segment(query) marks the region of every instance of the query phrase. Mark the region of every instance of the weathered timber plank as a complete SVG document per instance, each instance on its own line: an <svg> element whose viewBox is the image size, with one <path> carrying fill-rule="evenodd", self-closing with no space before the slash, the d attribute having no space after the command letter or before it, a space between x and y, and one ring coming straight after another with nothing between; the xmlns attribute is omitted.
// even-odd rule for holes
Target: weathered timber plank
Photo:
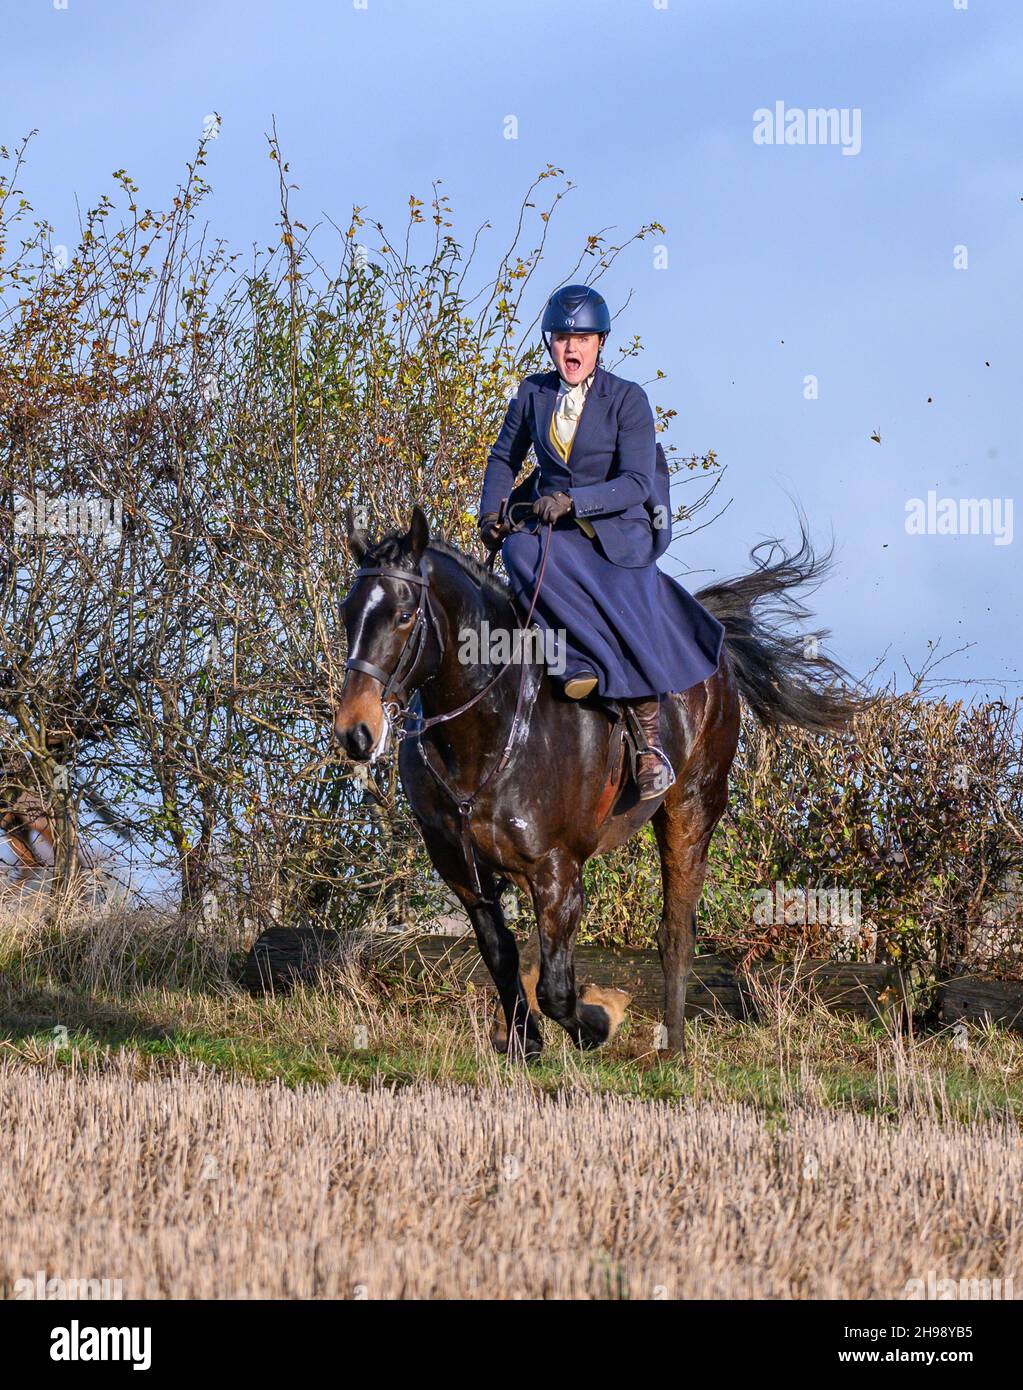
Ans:
<svg viewBox="0 0 1023 1390"><path fill-rule="evenodd" d="M638 949L612 951L592 945L580 945L575 951L578 986L591 983L627 990L633 997L631 1008L638 1013L660 1016L663 1005L663 976L657 951ZM480 958L474 938L452 938L426 935L411 945L399 958L413 975L438 969L479 985L490 986L490 977ZM722 956L697 957L687 996L687 1017L726 1015L738 1018L745 1016L745 1006L732 966ZM537 950L534 938L522 946L521 959L526 966L536 959Z"/></svg>
<svg viewBox="0 0 1023 1390"><path fill-rule="evenodd" d="M687 1017L727 1016L739 1019L756 1016L759 1000L777 990L791 991L800 998L812 997L831 1010L868 1017L889 1016L902 1005L898 974L894 966L863 963L807 962L798 969L775 964L754 966L740 978L728 958L710 954L696 957L687 995ZM246 963L242 982L254 993L289 990L297 983L314 979L319 969L341 958L343 943L338 934L280 927L268 930L256 942ZM473 937L426 935L411 939L380 936L365 941L378 961L408 972L413 978L431 975L490 989L491 982ZM593 983L627 990L633 997L632 1008L636 1014L661 1017L663 978L657 951L648 949L613 950L583 944L576 949L578 985ZM523 964L536 960L537 945L535 935L521 946Z"/></svg>
<svg viewBox="0 0 1023 1390"><path fill-rule="evenodd" d="M790 993L797 998L814 1000L833 1012L874 1019L894 1020L902 1010L904 996L898 968L892 964L863 962L805 961L796 966L778 963L761 963L751 967L742 981L750 1013L758 1012L758 1001L763 993L784 995Z"/></svg>
<svg viewBox="0 0 1023 1390"><path fill-rule="evenodd" d="M966 1021L985 1026L988 1022L1023 1033L1023 983L987 980L964 976L948 980L938 986L937 999L939 1016L944 1023Z"/></svg>

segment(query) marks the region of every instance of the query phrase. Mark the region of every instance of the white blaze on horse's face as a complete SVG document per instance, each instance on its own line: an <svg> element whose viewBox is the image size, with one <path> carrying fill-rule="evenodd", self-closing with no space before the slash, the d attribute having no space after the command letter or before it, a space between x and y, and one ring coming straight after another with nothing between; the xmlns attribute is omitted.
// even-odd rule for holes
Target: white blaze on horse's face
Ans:
<svg viewBox="0 0 1023 1390"><path fill-rule="evenodd" d="M373 612L384 600L386 596L382 585L377 581L372 589L361 612L358 629L350 644L350 650L355 650ZM385 753L389 740L390 722L381 702L380 711L380 726L378 735L369 756L369 764L373 764Z"/></svg>
<svg viewBox="0 0 1023 1390"><path fill-rule="evenodd" d="M363 602L354 602L355 618L346 624L349 654L378 665L385 673L394 670L415 621L415 609L377 579ZM356 761L374 763L386 753L389 743L391 721L383 704L383 687L380 681L366 672L350 668L334 713L333 738Z"/></svg>
<svg viewBox="0 0 1023 1390"><path fill-rule="evenodd" d="M383 705L381 703L382 718L380 734L369 756L369 763L374 764L386 752L390 739L391 722Z"/></svg>
<svg viewBox="0 0 1023 1390"><path fill-rule="evenodd" d="M357 629L354 633L349 634L349 651L354 652L357 648L364 632L368 621L374 610L385 599L385 593L382 584L376 581L362 609Z"/></svg>

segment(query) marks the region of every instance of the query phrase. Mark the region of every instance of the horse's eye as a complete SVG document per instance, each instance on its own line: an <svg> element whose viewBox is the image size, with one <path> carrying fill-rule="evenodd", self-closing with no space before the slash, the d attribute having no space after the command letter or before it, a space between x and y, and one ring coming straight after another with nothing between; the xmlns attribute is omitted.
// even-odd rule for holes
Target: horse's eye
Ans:
<svg viewBox="0 0 1023 1390"><path fill-rule="evenodd" d="M414 615L412 612L402 611L397 614L398 622L403 625L412 621Z"/></svg>

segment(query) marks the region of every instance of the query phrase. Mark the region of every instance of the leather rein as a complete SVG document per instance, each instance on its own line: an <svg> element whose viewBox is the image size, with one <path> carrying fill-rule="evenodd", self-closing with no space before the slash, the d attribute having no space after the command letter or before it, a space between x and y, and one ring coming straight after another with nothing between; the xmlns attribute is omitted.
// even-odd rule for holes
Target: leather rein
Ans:
<svg viewBox="0 0 1023 1390"><path fill-rule="evenodd" d="M443 658L445 646L431 601L429 577L423 572L421 556L415 572L389 567L358 567L353 581L370 576L393 578L420 587L420 598L416 608L413 628L406 639L393 670L389 674L375 664L359 657L349 656L344 667L364 672L381 684L384 714L397 739L414 738L424 765L458 810L462 848L474 891L483 899L482 888L472 844L469 821L477 800L493 779L507 767L512 757L522 717L526 687L527 663L519 659L520 673L514 714L500 758L470 795L462 796L452 788L430 761L422 736L429 728L456 718L477 704L502 678L515 662L511 661L502 666L498 673L468 700L451 710L426 718L408 710L408 694L401 688L417 664L425 647L429 630L433 626ZM524 633L529 627L544 578L553 527L545 522L546 530L538 576L525 621L517 630ZM399 721L414 717L417 725L414 731L399 725ZM492 569L496 551L492 551L488 565Z"/></svg>

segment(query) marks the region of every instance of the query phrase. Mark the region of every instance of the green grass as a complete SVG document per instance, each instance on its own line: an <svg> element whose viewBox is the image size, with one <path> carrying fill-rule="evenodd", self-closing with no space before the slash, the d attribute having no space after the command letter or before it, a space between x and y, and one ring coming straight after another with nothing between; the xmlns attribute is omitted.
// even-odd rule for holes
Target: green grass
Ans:
<svg viewBox="0 0 1023 1390"><path fill-rule="evenodd" d="M325 975L320 985L275 998L252 999L236 986L244 957L238 936L209 937L185 921L137 914L111 918L67 917L54 922L16 920L0 929L0 1052L24 1065L103 1067L113 1053L129 1053L142 1071L193 1065L230 1077L297 1086L339 1081L363 1087L434 1081L470 1087L523 1083L548 1092L579 1090L683 1103L691 1099L749 1103L775 1116L795 1099L836 1108L895 1115L918 1105L945 1118L968 1119L991 1113L1023 1118L1023 1037L993 1029L969 1031L967 1051L956 1051L946 1033L907 1038L887 1032L885 1023L827 1013L780 992L761 998L758 1023L724 1020L689 1023L686 1062L658 1057L653 1049L654 1021L630 1015L614 1042L597 1053L578 1053L557 1025L544 1020L545 1051L539 1061L525 1069L494 1053L490 1045L494 1002L490 990L460 983L454 975L415 981L400 967L382 965L378 955ZM66 1029L66 1046L54 1045L57 1028Z"/></svg>
<svg viewBox="0 0 1023 1390"><path fill-rule="evenodd" d="M232 1077L310 1086L336 1080L350 1084L400 1086L427 1080L467 1086L522 1080L523 1070L492 1052L489 1043L490 1000L483 991L446 989L430 995L409 981L343 978L284 997L257 1001L224 985L205 989L148 985L122 992L76 990L67 983L24 967L0 981L0 1051L28 1065L102 1067L113 1052L130 1052L144 1072L189 1063ZM881 1025L778 1004L779 1013L755 1023L701 1021L689 1024L687 1062L660 1059L651 1051L652 1022L631 1018L608 1049L579 1054L555 1025L545 1022L546 1049L540 1061L525 1069L528 1084L548 1092L575 1089L678 1102L711 1099L752 1104L774 1115L795 1097L837 1108L896 1114L915 1104L954 1120L999 1113L1023 1119L1023 1042L1013 1034L973 1031L966 1053L954 1050L944 1035L907 1039L889 1035Z"/></svg>

